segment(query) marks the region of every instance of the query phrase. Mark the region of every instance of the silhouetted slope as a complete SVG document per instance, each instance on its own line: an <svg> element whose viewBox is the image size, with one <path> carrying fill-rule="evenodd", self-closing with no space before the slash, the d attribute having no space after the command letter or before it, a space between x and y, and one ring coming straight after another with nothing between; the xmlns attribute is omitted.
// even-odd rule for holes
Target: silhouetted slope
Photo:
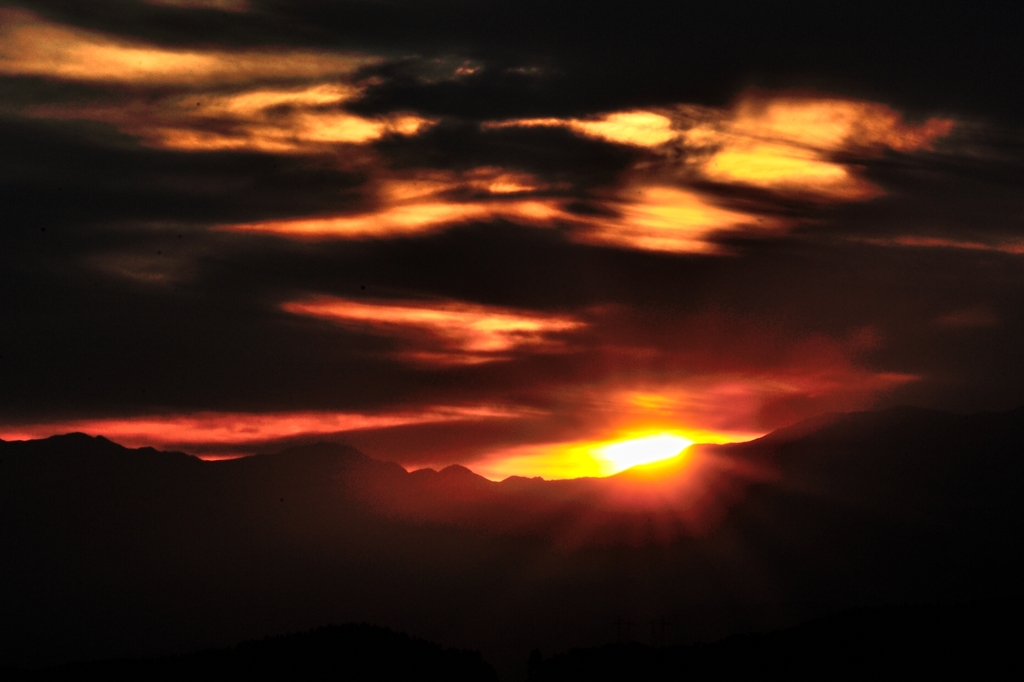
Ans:
<svg viewBox="0 0 1024 682"><path fill-rule="evenodd" d="M768 463L776 470L774 481L752 484L743 502L731 511L726 531L757 544L759 554L787 584L787 589L814 599L830 599L838 592L871 594L877 599L934 599L950 592L952 584L963 597L1019 591L1018 574L1024 566L1024 502L1018 494L1024 484L1024 413L960 415L902 408L882 412L845 415L809 432L799 428L747 444L721 447L723 453Z"/></svg>
<svg viewBox="0 0 1024 682"><path fill-rule="evenodd" d="M161 658L126 659L77 663L33 671L11 670L6 672L25 680L68 680L85 678L115 680L275 679L332 680L396 680L433 679L463 682L495 682L497 674L475 651L446 649L436 644L385 628L352 624L322 627L310 632L246 641L234 647Z"/></svg>
<svg viewBox="0 0 1024 682"><path fill-rule="evenodd" d="M950 606L906 606L856 610L818 619L795 627L769 633L736 635L714 644L654 648L635 642L613 644L587 649L577 649L543 660L535 656L531 662L530 679L544 682L624 680L680 680L767 679L832 680L888 678L905 679L949 678L968 679L998 679L1014 677L1019 666L1019 644L1024 628L1021 618L1024 602L1016 601Z"/></svg>
<svg viewBox="0 0 1024 682"><path fill-rule="evenodd" d="M826 417L745 444L703 447L655 472L635 469L607 479L488 481L461 467L411 473L343 446L324 444L223 462L204 462L184 454L125 449L104 439L75 434L30 442L0 443L0 662L28 665L190 651L340 621L378 622L484 652L492 662L519 660L519 649L607 640L614 619L668 617L682 623L676 638L720 636L747 626L776 626L855 605L974 599L1018 594L1024 564L1024 413L960 415L902 409Z"/></svg>

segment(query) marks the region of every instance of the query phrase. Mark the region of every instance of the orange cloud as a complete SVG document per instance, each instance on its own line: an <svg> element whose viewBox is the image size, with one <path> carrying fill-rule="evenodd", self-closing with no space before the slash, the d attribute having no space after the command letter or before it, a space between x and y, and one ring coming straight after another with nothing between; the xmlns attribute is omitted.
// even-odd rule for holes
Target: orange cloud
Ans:
<svg viewBox="0 0 1024 682"><path fill-rule="evenodd" d="M673 120L667 116L652 111L634 110L635 111L617 112L592 119L565 119L551 118L519 119L497 122L487 122L483 124L484 129L498 129L508 127L565 127L582 135L620 144L648 147L656 147L677 138L679 133L673 129Z"/></svg>
<svg viewBox="0 0 1024 682"><path fill-rule="evenodd" d="M242 83L258 80L327 78L350 74L357 68L377 60L364 56L323 51L293 50L236 51L168 48L48 22L24 10L2 9L0 13L0 74L11 76L33 76L75 81L120 83L135 85L204 85Z"/></svg>
<svg viewBox="0 0 1024 682"><path fill-rule="evenodd" d="M900 151L914 151L931 148L936 139L948 134L954 128L951 120L933 118L918 126L904 123L900 114L884 104L858 100L810 96L785 96L768 95L742 97L727 125L729 132L753 138L780 140L821 150L836 151L840 150L889 148Z"/></svg>
<svg viewBox="0 0 1024 682"><path fill-rule="evenodd" d="M311 217L228 225L221 228L233 231L270 233L295 238L330 238L353 239L382 238L429 233L459 223L502 219L537 225L551 225L557 220L571 218L560 207L556 200L549 198L516 198L520 195L543 187L526 174L511 173L492 168L481 168L459 175L451 173L424 171L405 178L393 178L385 180L375 187L375 208L369 212L320 217Z"/></svg>
<svg viewBox="0 0 1024 682"><path fill-rule="evenodd" d="M935 140L948 134L954 125L951 120L934 118L916 126L904 123L900 114L883 104L849 99L787 96L748 96L741 99L733 111L705 110L679 138L689 149L704 150L696 163L697 172L711 180L756 186L774 190L816 195L833 200L848 201L867 199L882 193L881 189L858 176L855 167L835 160L832 155L838 152L875 153L884 147L903 152L930 149Z"/></svg>
<svg viewBox="0 0 1024 682"><path fill-rule="evenodd" d="M270 233L299 238L319 238L323 237L356 238L390 237L426 233L458 223L504 219L528 223L543 223L552 221L561 215L561 211L549 202L537 200L510 202L422 202L383 208L376 213L318 218L306 218L231 225L223 228L236 231Z"/></svg>
<svg viewBox="0 0 1024 682"><path fill-rule="evenodd" d="M633 184L595 201L605 209L605 215L580 215L562 208L567 199L550 196L520 196L545 188L526 175L505 173L497 169L478 169L462 175L425 171L408 178L383 180L374 190L375 208L371 211L340 215L295 218L220 226L224 230L275 234L297 239L371 239L426 234L466 222L504 220L541 227L566 226L573 241L632 249L680 253L714 254L724 252L712 239L721 233L741 231L779 231L789 226L786 220L725 208L694 191L662 184Z"/></svg>
<svg viewBox="0 0 1024 682"><path fill-rule="evenodd" d="M560 345L550 336L583 328L584 323L572 317L537 313L451 301L433 302L401 301L356 301L319 295L306 300L284 303L281 308L291 313L323 318L347 327L403 338L418 348L402 356L410 359L431 362L469 364L504 359L504 353L520 348L547 349L556 348Z"/></svg>
<svg viewBox="0 0 1024 682"><path fill-rule="evenodd" d="M583 136L666 152L682 146L689 161L689 170L701 179L754 186L814 198L839 201L864 200L882 193L881 189L859 176L857 167L833 158L839 152L874 154L884 148L907 152L930 149L935 140L948 134L955 124L949 119L932 118L919 125L906 124L899 113L881 103L831 97L782 95L746 95L730 110L681 104L673 110L636 110L612 113L590 119L536 118L483 123L485 129L512 127L565 127Z"/></svg>
<svg viewBox="0 0 1024 682"><path fill-rule="evenodd" d="M462 407L439 406L416 410L381 413L298 412L254 413L207 412L118 418L72 420L0 427L0 440L22 440L48 437L57 434L80 432L102 435L126 446L182 449L193 454L210 453L250 454L262 444L292 437L334 434L360 430L387 428L406 425L514 417L516 412L490 406Z"/></svg>
<svg viewBox="0 0 1024 682"><path fill-rule="evenodd" d="M605 207L620 214L611 219L593 218L578 221L578 228L572 237L578 241L645 250L679 253L720 253L721 249L709 238L722 232L751 229L762 230L780 229L786 225L780 220L719 207L694 191L668 186L632 186L622 191L618 199L606 202Z"/></svg>
<svg viewBox="0 0 1024 682"><path fill-rule="evenodd" d="M344 111L343 104L361 96L361 89L338 81L374 59L370 57L321 51L225 51L169 49L125 40L46 22L25 11L0 10L4 23L0 33L0 74L32 76L144 86L181 86L195 92L158 98L137 97L115 104L67 104L32 107L27 113L41 117L105 121L155 147L188 151L247 150L274 153L315 153L329 150L340 144L365 144L389 135L414 135L436 122L404 112L366 118ZM300 86L252 86L252 81L296 80L317 81ZM200 90L226 86L243 87L233 92Z"/></svg>
<svg viewBox="0 0 1024 682"><path fill-rule="evenodd" d="M684 185L697 181L749 186L811 201L859 201L883 194L883 190L861 176L859 167L837 158L838 154L874 156L884 148L907 152L929 149L937 139L951 132L952 120L933 118L919 125L907 124L899 113L884 104L832 97L748 94L740 99L735 106L725 109L683 105L670 109L624 111L587 119L534 118L483 123L484 130L512 127L565 127L582 136L645 148L651 151L627 176L624 187L597 200L610 216L558 216L561 223L573 226L571 237L577 241L643 250L706 254L724 252L714 241L716 235L738 231L783 232L795 222L719 204L707 195Z"/></svg>
<svg viewBox="0 0 1024 682"><path fill-rule="evenodd" d="M190 151L247 150L275 153L314 153L329 150L340 144L366 144L389 134L414 135L435 122L408 114L395 114L370 118L353 115L341 109L341 104L361 94L357 88L341 84L316 84L292 89L257 89L227 94L218 93L177 96L156 101L145 99L112 106L82 106L36 107L31 113L42 117L88 119L110 123L156 147Z"/></svg>
<svg viewBox="0 0 1024 682"><path fill-rule="evenodd" d="M353 214L268 221L222 226L226 230L269 233L296 238L330 238L353 239L381 238L430 233L462 222L504 220L544 227L563 225L570 227L572 240L635 249L683 253L716 253L722 250L709 239L720 232L743 230L777 230L787 226L783 221L720 207L694 191L666 185L631 185L599 201L607 212L602 216L571 214L561 206L565 199L549 196L533 197L521 196L549 188L529 175L488 167L457 174L435 171L420 171L405 177L385 179L375 189L376 208L371 211Z"/></svg>

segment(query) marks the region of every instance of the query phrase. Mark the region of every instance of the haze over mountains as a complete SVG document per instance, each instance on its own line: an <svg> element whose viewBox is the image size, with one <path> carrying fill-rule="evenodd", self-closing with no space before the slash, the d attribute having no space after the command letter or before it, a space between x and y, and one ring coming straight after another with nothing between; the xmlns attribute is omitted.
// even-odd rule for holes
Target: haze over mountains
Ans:
<svg viewBox="0 0 1024 682"><path fill-rule="evenodd" d="M742 445L704 446L656 471L632 470L607 479L489 481L462 467L411 472L337 444L322 444L230 461L208 462L180 453L126 449L101 437L71 434L38 441L0 442L1 656L5 664L36 665L91 658L181 652L341 622L365 621L411 632L446 645L479 649L502 671L512 670L534 646L550 651L610 641L616 620L669 622L669 643L709 639L750 628L769 628L849 607L877 604L1003 598L1020 593L1019 576L1024 566L1024 411L964 415L905 408L820 418Z"/></svg>

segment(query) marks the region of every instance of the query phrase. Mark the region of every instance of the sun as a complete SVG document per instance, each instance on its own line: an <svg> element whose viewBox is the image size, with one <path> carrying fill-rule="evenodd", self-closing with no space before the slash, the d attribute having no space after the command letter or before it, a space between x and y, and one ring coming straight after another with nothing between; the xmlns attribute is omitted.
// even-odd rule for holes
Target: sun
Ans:
<svg viewBox="0 0 1024 682"><path fill-rule="evenodd" d="M474 471L492 480L502 480L509 476L538 476L549 479L563 479L612 476L633 467L671 460L678 456L697 441L673 431L650 431L621 432L611 439L534 444L505 449L473 464Z"/></svg>
<svg viewBox="0 0 1024 682"><path fill-rule="evenodd" d="M606 470L609 474L614 474L635 466L657 462L675 457L695 442L694 441L674 433L659 433L646 436L613 442L594 448L592 452L595 457L607 463Z"/></svg>

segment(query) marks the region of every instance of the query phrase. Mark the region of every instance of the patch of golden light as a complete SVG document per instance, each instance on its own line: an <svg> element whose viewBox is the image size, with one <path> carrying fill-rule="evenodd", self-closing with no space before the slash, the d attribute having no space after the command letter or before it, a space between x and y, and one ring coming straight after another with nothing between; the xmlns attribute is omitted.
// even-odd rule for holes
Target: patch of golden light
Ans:
<svg viewBox="0 0 1024 682"><path fill-rule="evenodd" d="M502 480L510 476L539 477L551 480L611 476L633 467L671 461L680 456L695 441L678 432L661 431L652 433L627 433L613 440L542 444L519 446L494 453L489 457L471 465L474 471L491 480Z"/></svg>
<svg viewBox="0 0 1024 682"><path fill-rule="evenodd" d="M565 127L579 134L620 144L653 147L663 144L677 137L678 133L672 128L672 120L668 117L651 111L635 110L634 111L616 112L594 119L570 119L548 118L522 119L484 123L484 129L494 129L508 127Z"/></svg>
<svg viewBox="0 0 1024 682"><path fill-rule="evenodd" d="M682 253L715 253L720 249L708 239L715 233L746 228L768 229L781 227L780 221L731 210L716 206L696 192L669 186L650 186L636 188L623 192L622 201L607 205L621 214L617 219L593 219L577 233L576 238L581 241L648 250Z"/></svg>
<svg viewBox="0 0 1024 682"><path fill-rule="evenodd" d="M0 12L0 74L12 76L39 76L66 80L112 82L145 85L235 83L268 78L282 79L326 77L349 74L359 67L378 59L323 51L282 50L270 51L234 51L166 48L49 22L27 11L3 8Z"/></svg>
<svg viewBox="0 0 1024 682"><path fill-rule="evenodd" d="M573 317L521 311L513 309L448 301L419 302L415 301L359 301L323 296L299 301L287 302L281 306L287 312L326 319L341 325L358 329L367 329L382 334L410 338L428 346L425 356L439 355L452 361L452 356L461 356L476 362L499 359L496 354L522 347L550 347L556 344L548 337L553 334L571 331L586 325ZM431 346L439 348L441 352L431 350Z"/></svg>

